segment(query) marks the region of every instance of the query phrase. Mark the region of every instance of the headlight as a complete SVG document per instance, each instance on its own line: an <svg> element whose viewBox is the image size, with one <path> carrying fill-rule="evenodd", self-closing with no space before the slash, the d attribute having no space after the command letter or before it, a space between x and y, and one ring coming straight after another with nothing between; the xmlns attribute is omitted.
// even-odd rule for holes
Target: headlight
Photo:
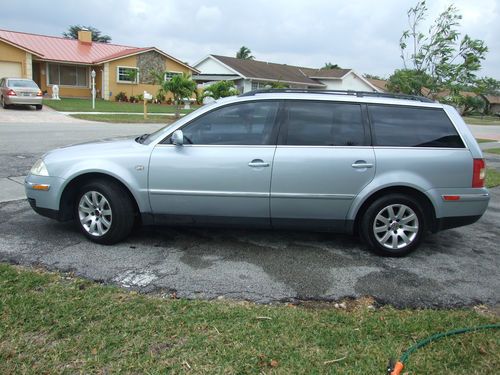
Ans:
<svg viewBox="0 0 500 375"><path fill-rule="evenodd" d="M49 176L49 174L45 164L42 159L38 159L33 166L30 171L31 174L41 176Z"/></svg>

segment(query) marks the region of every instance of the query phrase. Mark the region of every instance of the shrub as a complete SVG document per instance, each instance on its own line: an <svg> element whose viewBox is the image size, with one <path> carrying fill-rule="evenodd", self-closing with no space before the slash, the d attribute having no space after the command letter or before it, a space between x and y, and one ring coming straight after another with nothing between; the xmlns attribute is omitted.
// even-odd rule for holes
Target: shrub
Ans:
<svg viewBox="0 0 500 375"><path fill-rule="evenodd" d="M127 97L125 93L126 92L120 92L115 96L115 100L118 101L127 101Z"/></svg>

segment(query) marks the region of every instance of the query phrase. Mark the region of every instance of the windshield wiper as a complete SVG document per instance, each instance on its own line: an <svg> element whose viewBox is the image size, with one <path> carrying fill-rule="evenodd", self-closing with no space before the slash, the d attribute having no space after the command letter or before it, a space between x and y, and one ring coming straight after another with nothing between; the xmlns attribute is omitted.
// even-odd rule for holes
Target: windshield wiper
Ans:
<svg viewBox="0 0 500 375"><path fill-rule="evenodd" d="M136 138L136 142L141 143L141 145L144 141L149 135L149 133L146 133L140 136L141 137Z"/></svg>

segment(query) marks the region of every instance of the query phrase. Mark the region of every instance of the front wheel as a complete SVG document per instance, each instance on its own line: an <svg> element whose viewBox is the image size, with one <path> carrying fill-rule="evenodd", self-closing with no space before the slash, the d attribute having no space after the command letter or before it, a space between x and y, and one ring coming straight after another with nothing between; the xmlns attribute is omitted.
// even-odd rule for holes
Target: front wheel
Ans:
<svg viewBox="0 0 500 375"><path fill-rule="evenodd" d="M386 256L399 257L407 255L418 247L422 239L426 228L425 215L418 200L412 197L400 194L392 194L379 198L370 205L362 218L360 232L363 239L373 251L380 255Z"/></svg>
<svg viewBox="0 0 500 375"><path fill-rule="evenodd" d="M87 238L94 242L107 245L114 244L126 238L131 232L135 219L134 207L130 198L126 190L121 186L113 181L91 181L80 189L76 197L74 206L76 222L79 229Z"/></svg>
<svg viewBox="0 0 500 375"><path fill-rule="evenodd" d="M35 108L36 106L36 110L42 110L43 106L44 105L36 105Z"/></svg>

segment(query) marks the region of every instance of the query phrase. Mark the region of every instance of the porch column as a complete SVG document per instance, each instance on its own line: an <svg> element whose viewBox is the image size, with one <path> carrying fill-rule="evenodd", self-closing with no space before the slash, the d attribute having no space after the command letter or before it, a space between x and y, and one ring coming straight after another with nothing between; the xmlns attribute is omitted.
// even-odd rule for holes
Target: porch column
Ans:
<svg viewBox="0 0 500 375"><path fill-rule="evenodd" d="M105 63L104 66L102 78L103 82L103 99L106 100L110 100L109 91L110 90L109 85L109 63Z"/></svg>
<svg viewBox="0 0 500 375"><path fill-rule="evenodd" d="M25 70L25 78L33 79L32 62L32 54L27 52L26 51Z"/></svg>

